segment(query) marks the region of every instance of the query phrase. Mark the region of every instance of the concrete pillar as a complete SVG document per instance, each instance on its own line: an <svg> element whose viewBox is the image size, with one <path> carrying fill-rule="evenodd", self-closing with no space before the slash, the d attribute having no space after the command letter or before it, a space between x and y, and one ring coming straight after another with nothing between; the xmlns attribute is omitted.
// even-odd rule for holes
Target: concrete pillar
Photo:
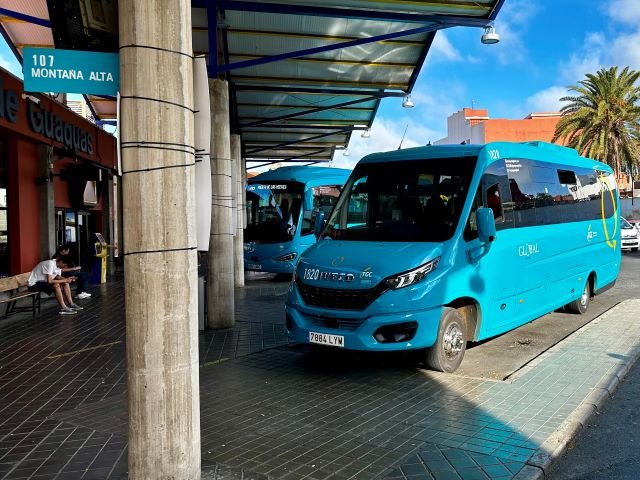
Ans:
<svg viewBox="0 0 640 480"><path fill-rule="evenodd" d="M56 236L55 227L56 215L54 201L54 190L53 181L49 179L54 159L53 154L53 149L48 146L40 145L38 148L38 175L42 180L40 183L40 230L40 259L48 259L56 252Z"/></svg>
<svg viewBox="0 0 640 480"><path fill-rule="evenodd" d="M234 140L237 135L230 135L231 180L232 189L231 193L232 209L233 209L232 216L232 230L234 237L234 253L235 251L235 240L237 229L237 190L238 172L237 167L238 163L237 158L237 150L238 146ZM235 270L235 259L234 261L234 272Z"/></svg>
<svg viewBox="0 0 640 480"><path fill-rule="evenodd" d="M120 134L122 151L123 231L125 266L125 290L129 433L128 454L130 479L198 480L201 476L198 365L196 230L195 219L195 162L191 2L187 0L119 0L121 118Z"/></svg>
<svg viewBox="0 0 640 480"><path fill-rule="evenodd" d="M244 226L244 193L243 170L243 161L241 157L241 139L240 135L235 134L231 136L231 150L234 161L236 186L235 190L236 196L236 230L234 240L234 275L236 287L244 287L244 242L243 238Z"/></svg>
<svg viewBox="0 0 640 480"><path fill-rule="evenodd" d="M233 254L234 244L232 188L232 173L230 139L229 95L227 81L218 79L209 79L210 101L212 113L211 160L212 190L211 237L210 241L207 280L207 326L212 329L229 328L234 325L234 258Z"/></svg>

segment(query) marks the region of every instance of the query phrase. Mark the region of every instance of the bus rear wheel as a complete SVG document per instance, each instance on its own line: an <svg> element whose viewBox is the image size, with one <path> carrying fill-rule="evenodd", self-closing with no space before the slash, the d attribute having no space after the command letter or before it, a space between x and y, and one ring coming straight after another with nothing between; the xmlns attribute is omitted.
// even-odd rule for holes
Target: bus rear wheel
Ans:
<svg viewBox="0 0 640 480"><path fill-rule="evenodd" d="M458 369L463 359L466 349L466 330L465 319L458 310L451 308L445 308L441 319L436 343L430 348L426 350L426 363L428 367L434 370L449 373L451 373Z"/></svg>
<svg viewBox="0 0 640 480"><path fill-rule="evenodd" d="M584 314L588 309L590 303L591 293L591 288L590 283L588 280L585 285L582 293L580 297L566 305L565 309L572 313L580 314Z"/></svg>

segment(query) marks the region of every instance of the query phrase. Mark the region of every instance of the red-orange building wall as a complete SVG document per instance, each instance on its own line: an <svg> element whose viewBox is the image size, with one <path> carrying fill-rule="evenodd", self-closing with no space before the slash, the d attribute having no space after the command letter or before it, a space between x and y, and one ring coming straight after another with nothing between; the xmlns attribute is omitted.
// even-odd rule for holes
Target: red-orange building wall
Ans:
<svg viewBox="0 0 640 480"><path fill-rule="evenodd" d="M559 116L550 117L530 118L520 120L502 119L491 119L483 121L485 143L496 141L512 141L516 142L533 141L537 140L542 141L551 142L555 131L556 126L560 118Z"/></svg>

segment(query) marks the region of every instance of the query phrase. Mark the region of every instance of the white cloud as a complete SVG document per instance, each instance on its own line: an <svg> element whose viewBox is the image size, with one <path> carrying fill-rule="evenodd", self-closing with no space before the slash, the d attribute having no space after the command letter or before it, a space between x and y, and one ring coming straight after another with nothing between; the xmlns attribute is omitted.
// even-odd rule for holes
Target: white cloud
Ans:
<svg viewBox="0 0 640 480"><path fill-rule="evenodd" d="M637 0L612 0L605 8L606 14L614 20L636 26L640 23L640 2Z"/></svg>
<svg viewBox="0 0 640 480"><path fill-rule="evenodd" d="M448 39L444 31L443 30L437 32L430 50L429 59L430 62L439 60L454 61L458 61L462 60L462 56L459 51L455 49L455 48Z"/></svg>
<svg viewBox="0 0 640 480"><path fill-rule="evenodd" d="M573 53L570 57L567 63L562 65L561 72L561 80L568 84L574 84L585 77L586 73L593 73L603 66L605 62L604 58L605 52L605 40L602 32L588 32L585 36L582 50Z"/></svg>
<svg viewBox="0 0 640 480"><path fill-rule="evenodd" d="M561 80L572 85L585 78L586 73L593 73L602 68L607 68L616 65L621 69L627 66L636 70L640 69L640 29L633 32L625 32L613 37L608 40L602 32L594 32L586 34L583 48L579 51L573 53L561 71Z"/></svg>
<svg viewBox="0 0 640 480"><path fill-rule="evenodd" d="M558 112L563 104L559 99L569 94L566 88L561 86L553 86L538 92L528 98L526 102L528 107L531 109L531 112Z"/></svg>
<svg viewBox="0 0 640 480"><path fill-rule="evenodd" d="M610 56L611 64L618 65L621 69L629 65L632 69L639 70L640 68L640 30L633 33L620 35L614 40L612 45L608 50L611 54Z"/></svg>

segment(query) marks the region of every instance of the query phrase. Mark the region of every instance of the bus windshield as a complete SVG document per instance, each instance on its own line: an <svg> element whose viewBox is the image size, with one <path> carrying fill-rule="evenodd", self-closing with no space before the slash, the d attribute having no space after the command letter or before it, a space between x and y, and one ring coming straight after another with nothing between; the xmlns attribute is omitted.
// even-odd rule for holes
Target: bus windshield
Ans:
<svg viewBox="0 0 640 480"><path fill-rule="evenodd" d="M389 163L367 163L359 165L353 173L328 221L321 238L364 241L406 241L441 242L451 238L459 221L477 159L476 157L464 157L405 161Z"/></svg>
<svg viewBox="0 0 640 480"><path fill-rule="evenodd" d="M297 182L280 182L258 183L253 182L247 186L247 226L244 233L245 242L272 243L277 243L289 241L293 238L298 225L302 203L303 185Z"/></svg>

